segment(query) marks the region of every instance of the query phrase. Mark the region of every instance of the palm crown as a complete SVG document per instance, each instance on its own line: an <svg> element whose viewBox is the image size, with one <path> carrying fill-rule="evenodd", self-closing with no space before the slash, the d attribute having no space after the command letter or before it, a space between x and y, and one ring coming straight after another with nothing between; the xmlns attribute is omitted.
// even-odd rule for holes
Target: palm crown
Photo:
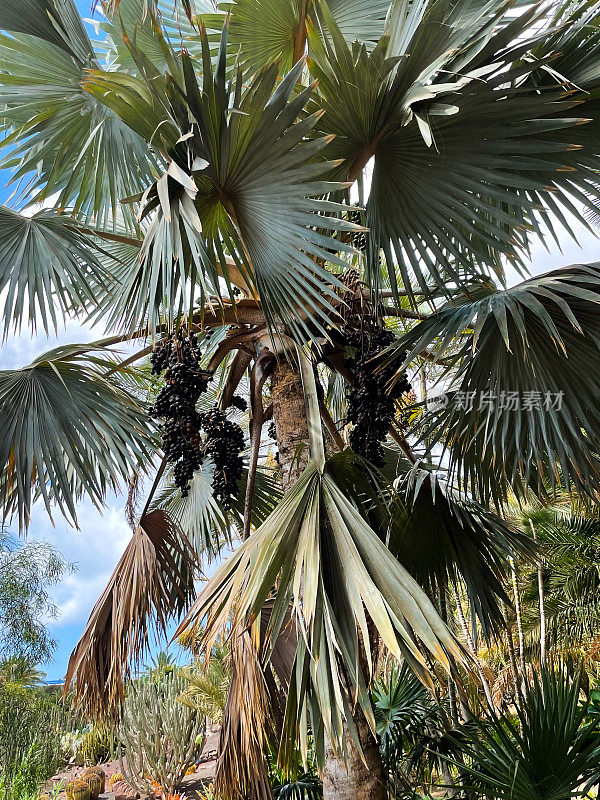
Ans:
<svg viewBox="0 0 600 800"><path fill-rule="evenodd" d="M278 687L280 758L298 731L303 748L309 719L321 757L327 741L339 756L356 737L354 708L375 728L366 685L373 668L373 628L387 649L409 662L427 682L432 655L450 670L464 656L431 603L441 585L462 580L484 631L499 619L506 555L532 555L531 545L491 511L508 497L563 484L593 496L600 489L598 395L600 274L597 265L575 265L504 288L507 264L524 274L533 237L572 235L571 219L593 225L600 210L598 135L597 3L569 1L552 10L495 0L349 0L239 0L214 7L207 0L107 2L100 41L92 42L72 0L5 0L0 11L0 102L3 108L5 167L12 169L18 207L44 203L32 216L0 207L0 292L5 334L25 323L51 330L62 317L75 315L105 325L105 339L50 351L23 369L0 372L0 497L5 515L27 526L32 501L40 497L76 522L76 500L85 494L100 505L107 490L141 473L157 473L131 542L96 608L68 669L81 697L96 711L121 700L126 663L141 652L151 616L163 626L192 600L194 563L239 533L246 540L204 588L183 625L204 624L206 648L223 625L237 631L238 662L253 647L256 669L272 670ZM199 464L183 497L174 485L173 463L147 411L157 387L142 358L176 330L194 332L194 369L213 377L213 387L190 412L213 424L248 375L251 408L249 449L234 498L211 494L211 461ZM295 484L293 458L282 464L286 494L260 461L262 424L273 415L282 455L286 437L275 386L284 361L302 378L309 463ZM377 435L375 467L344 448L345 382L352 383L357 351L365 355L382 403L389 394L388 423ZM393 421L406 367L424 360L437 362L444 373L450 403L421 412L407 435ZM505 392L538 393L541 401L512 408L459 405L455 394ZM414 456L418 441L451 479L443 482ZM124 360L112 346L131 339L141 347ZM561 409L543 406L547 395L562 398ZM223 724L235 726L233 698Z"/></svg>

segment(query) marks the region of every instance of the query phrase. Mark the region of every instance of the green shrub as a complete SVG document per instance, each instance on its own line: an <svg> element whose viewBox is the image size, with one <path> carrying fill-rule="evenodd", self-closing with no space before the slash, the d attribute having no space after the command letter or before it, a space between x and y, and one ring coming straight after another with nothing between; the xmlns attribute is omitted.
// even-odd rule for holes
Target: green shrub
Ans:
<svg viewBox="0 0 600 800"><path fill-rule="evenodd" d="M34 740L18 762L13 762L8 765L4 765L0 777L0 797L4 800L33 800L38 797L40 787L54 770L49 768L50 764L47 757L45 742L39 742Z"/></svg>
<svg viewBox="0 0 600 800"><path fill-rule="evenodd" d="M20 799L28 794L33 795L38 786L54 773L60 763L60 735L67 722L67 714L57 694L43 689L13 689L3 686L0 690L0 776L3 800Z"/></svg>
<svg viewBox="0 0 600 800"><path fill-rule="evenodd" d="M517 709L518 719L490 717L474 726L472 735L461 742L461 750L468 762L459 765L466 774L462 787L478 795L496 800L529 800L534 797L549 800L569 800L577 795L583 797L600 782L600 729L599 720L588 717L588 703L582 701L580 678L570 679L560 671L542 670L540 677L534 673L533 678L526 690L522 707Z"/></svg>

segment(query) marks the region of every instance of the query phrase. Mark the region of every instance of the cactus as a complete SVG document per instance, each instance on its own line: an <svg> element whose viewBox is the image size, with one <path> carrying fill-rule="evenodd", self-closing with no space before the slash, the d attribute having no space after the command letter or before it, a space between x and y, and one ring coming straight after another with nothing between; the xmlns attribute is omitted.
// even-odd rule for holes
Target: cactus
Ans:
<svg viewBox="0 0 600 800"><path fill-rule="evenodd" d="M110 789L117 783L123 781L124 781L124 777L122 773L120 772L115 772L109 779L108 784Z"/></svg>
<svg viewBox="0 0 600 800"><path fill-rule="evenodd" d="M65 792L67 800L90 800L91 795L90 788L86 782L81 780L75 780L66 785Z"/></svg>
<svg viewBox="0 0 600 800"><path fill-rule="evenodd" d="M104 791L105 780L103 775L101 775L96 771L87 770L82 776L82 780L90 787L90 800L97 800L98 796Z"/></svg>
<svg viewBox="0 0 600 800"><path fill-rule="evenodd" d="M194 759L194 754L197 747L196 738L203 730L204 717L196 711L180 704L177 700L187 683L175 672L160 677L160 681L142 680L130 684L125 699L119 737L124 749L125 758L120 761L121 770L129 784L139 790L151 793L156 784L162 786L164 794L173 794L176 786L184 775L187 768Z"/></svg>
<svg viewBox="0 0 600 800"><path fill-rule="evenodd" d="M106 774L103 768L99 766L90 766L85 769L82 776L87 775L92 773L98 775L101 780L102 784L101 792L105 791L106 778Z"/></svg>

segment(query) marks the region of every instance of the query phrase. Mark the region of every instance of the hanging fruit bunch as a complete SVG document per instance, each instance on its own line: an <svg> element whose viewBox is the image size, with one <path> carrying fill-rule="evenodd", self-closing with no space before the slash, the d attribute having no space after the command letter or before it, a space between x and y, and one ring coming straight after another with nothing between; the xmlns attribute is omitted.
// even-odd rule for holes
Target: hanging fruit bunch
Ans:
<svg viewBox="0 0 600 800"><path fill-rule="evenodd" d="M211 485L214 497L224 508L230 508L238 492L238 486L242 473L243 461L241 455L245 445L245 438L242 428L227 417L226 413L214 405L209 411L199 415L200 425L205 434L203 453L206 457L210 457L214 464L213 478ZM239 401L245 405L243 398L236 398L235 406L244 411Z"/></svg>
<svg viewBox="0 0 600 800"><path fill-rule="evenodd" d="M174 482L185 498L189 492L189 485L195 471L201 467L203 458L200 430L200 416L196 410L196 405L200 397L207 389L213 375L200 368L201 353L196 334L188 332L183 326L174 334L166 338L156 347L151 356L152 374L160 374L165 371L164 382L157 396L155 404L151 410L151 416L161 420L163 449L168 463L173 464Z"/></svg>
<svg viewBox="0 0 600 800"><path fill-rule="evenodd" d="M182 497L187 497L194 472L201 467L205 458L210 457L214 464L212 485L213 495L223 506L229 508L237 493L243 465L241 454L246 444L242 428L228 418L226 412L215 405L207 412L198 412L196 408L200 396L207 390L212 374L202 369L200 365L202 355L196 334L183 327L167 338L153 351L151 358L152 374L160 374L165 371L164 382L151 413L154 418L161 419L163 449L168 463L173 464L174 483L181 491ZM230 405L242 411L246 410L247 404L243 397L233 396Z"/></svg>
<svg viewBox="0 0 600 800"><path fill-rule="evenodd" d="M395 373L394 365L386 366L379 358L383 352L396 338L393 332L385 329L378 318L372 305L357 289L360 284L356 270L349 270L342 280L347 289L345 296L346 308L344 324L344 344L346 351L344 367L349 373L346 392L348 406L347 421L353 425L349 438L351 448L378 467L384 466L385 456L382 444L388 433L394 419L397 401L402 394L412 389L405 372L390 390L390 382Z"/></svg>

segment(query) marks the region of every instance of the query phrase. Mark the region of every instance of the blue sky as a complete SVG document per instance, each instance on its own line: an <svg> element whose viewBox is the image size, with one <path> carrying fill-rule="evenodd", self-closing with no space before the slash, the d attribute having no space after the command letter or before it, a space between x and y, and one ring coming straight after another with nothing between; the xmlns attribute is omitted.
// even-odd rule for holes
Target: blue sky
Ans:
<svg viewBox="0 0 600 800"><path fill-rule="evenodd" d="M57 514L53 526L42 505L34 509L28 537L52 542L68 559L76 564L77 570L53 590L53 597L59 609L60 618L50 624L54 636L60 642L53 661L43 667L49 679L60 679L64 675L69 654L79 638L89 614L132 534L124 518L124 498L119 496L108 496L105 510L100 512L89 502L81 503L78 512L80 530L75 530ZM0 348L0 369L11 369L26 365L38 354L63 342L84 342L100 336L102 331L91 331L71 321L53 337L26 332L19 336L13 336ZM572 263L600 260L600 241L578 226L581 248L565 236L562 254L554 245L548 254L540 243L535 245L530 272L535 274ZM6 202L10 192L4 188L8 175L0 171L0 202ZM90 17L91 0L76 0L83 17Z"/></svg>

